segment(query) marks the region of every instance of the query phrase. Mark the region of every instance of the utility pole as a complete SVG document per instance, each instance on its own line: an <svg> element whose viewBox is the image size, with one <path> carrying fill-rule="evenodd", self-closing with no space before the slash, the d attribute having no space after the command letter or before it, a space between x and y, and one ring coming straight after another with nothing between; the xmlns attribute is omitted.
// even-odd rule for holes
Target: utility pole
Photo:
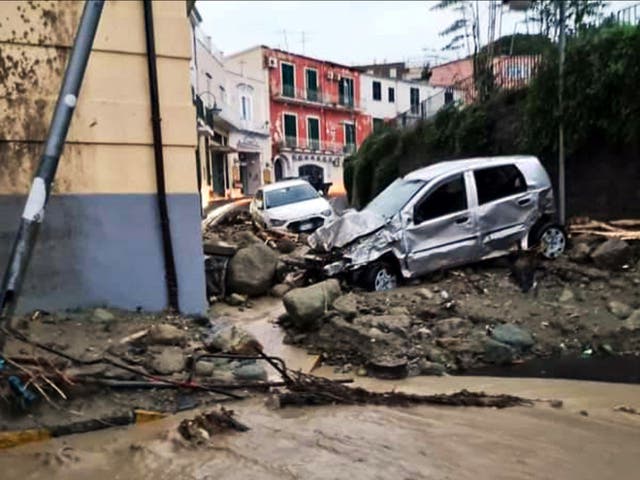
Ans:
<svg viewBox="0 0 640 480"><path fill-rule="evenodd" d="M559 132L558 133L558 180L559 202L559 220L561 225L565 226L566 216L566 202L565 179L565 158L564 135L563 88L564 90L564 72L565 50L565 0L560 0L559 3L559 67L558 90Z"/></svg>

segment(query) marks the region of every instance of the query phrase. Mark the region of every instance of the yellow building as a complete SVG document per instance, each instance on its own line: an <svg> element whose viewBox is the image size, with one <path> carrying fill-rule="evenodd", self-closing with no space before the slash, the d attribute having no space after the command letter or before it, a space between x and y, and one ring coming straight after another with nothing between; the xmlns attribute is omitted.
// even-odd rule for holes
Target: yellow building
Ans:
<svg viewBox="0 0 640 480"><path fill-rule="evenodd" d="M105 4L40 235L25 281L19 310L54 309L100 305L158 310L167 306L164 259L158 209L143 8L142 2L108 0ZM4 269L46 134L84 3L76 1L1 1L0 6L0 275ZM153 1L153 7L166 187L181 311L203 313L206 303L200 225L200 211L194 155L197 139L190 83L190 28L185 1Z"/></svg>

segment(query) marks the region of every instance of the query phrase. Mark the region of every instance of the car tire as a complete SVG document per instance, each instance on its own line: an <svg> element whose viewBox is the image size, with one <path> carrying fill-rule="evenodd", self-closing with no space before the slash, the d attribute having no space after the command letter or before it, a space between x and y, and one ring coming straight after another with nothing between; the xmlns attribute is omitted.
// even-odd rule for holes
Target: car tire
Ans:
<svg viewBox="0 0 640 480"><path fill-rule="evenodd" d="M367 290L372 291L386 291L394 289L398 286L398 276L395 269L386 262L376 262L368 267L364 276L364 285Z"/></svg>
<svg viewBox="0 0 640 480"><path fill-rule="evenodd" d="M544 258L552 260L557 258L565 252L567 248L568 239L565 230L561 225L553 223L549 223L543 225L532 233L530 247L537 247Z"/></svg>

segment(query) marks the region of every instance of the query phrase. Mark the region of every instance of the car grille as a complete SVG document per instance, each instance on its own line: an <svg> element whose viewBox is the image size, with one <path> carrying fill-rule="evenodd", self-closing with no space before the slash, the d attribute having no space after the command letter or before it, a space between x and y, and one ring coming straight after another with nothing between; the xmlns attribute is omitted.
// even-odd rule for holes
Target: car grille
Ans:
<svg viewBox="0 0 640 480"><path fill-rule="evenodd" d="M305 228L303 231L306 233L312 232L323 225L325 220L321 217L313 217L307 219L296 221L289 223L287 227L289 231L299 234L301 226L309 224L313 224L311 228Z"/></svg>

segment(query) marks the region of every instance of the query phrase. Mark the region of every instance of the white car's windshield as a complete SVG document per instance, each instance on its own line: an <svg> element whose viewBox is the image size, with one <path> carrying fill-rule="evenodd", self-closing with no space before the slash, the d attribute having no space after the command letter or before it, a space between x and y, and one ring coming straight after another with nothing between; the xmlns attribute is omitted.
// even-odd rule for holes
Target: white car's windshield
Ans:
<svg viewBox="0 0 640 480"><path fill-rule="evenodd" d="M400 210L427 182L420 180L410 180L398 179L393 182L366 206L365 210L371 211L387 219L397 214Z"/></svg>
<svg viewBox="0 0 640 480"><path fill-rule="evenodd" d="M272 190L264 193L265 203L265 209L280 207L281 206L318 198L319 194L311 185L301 184L303 185L295 185L275 190Z"/></svg>

